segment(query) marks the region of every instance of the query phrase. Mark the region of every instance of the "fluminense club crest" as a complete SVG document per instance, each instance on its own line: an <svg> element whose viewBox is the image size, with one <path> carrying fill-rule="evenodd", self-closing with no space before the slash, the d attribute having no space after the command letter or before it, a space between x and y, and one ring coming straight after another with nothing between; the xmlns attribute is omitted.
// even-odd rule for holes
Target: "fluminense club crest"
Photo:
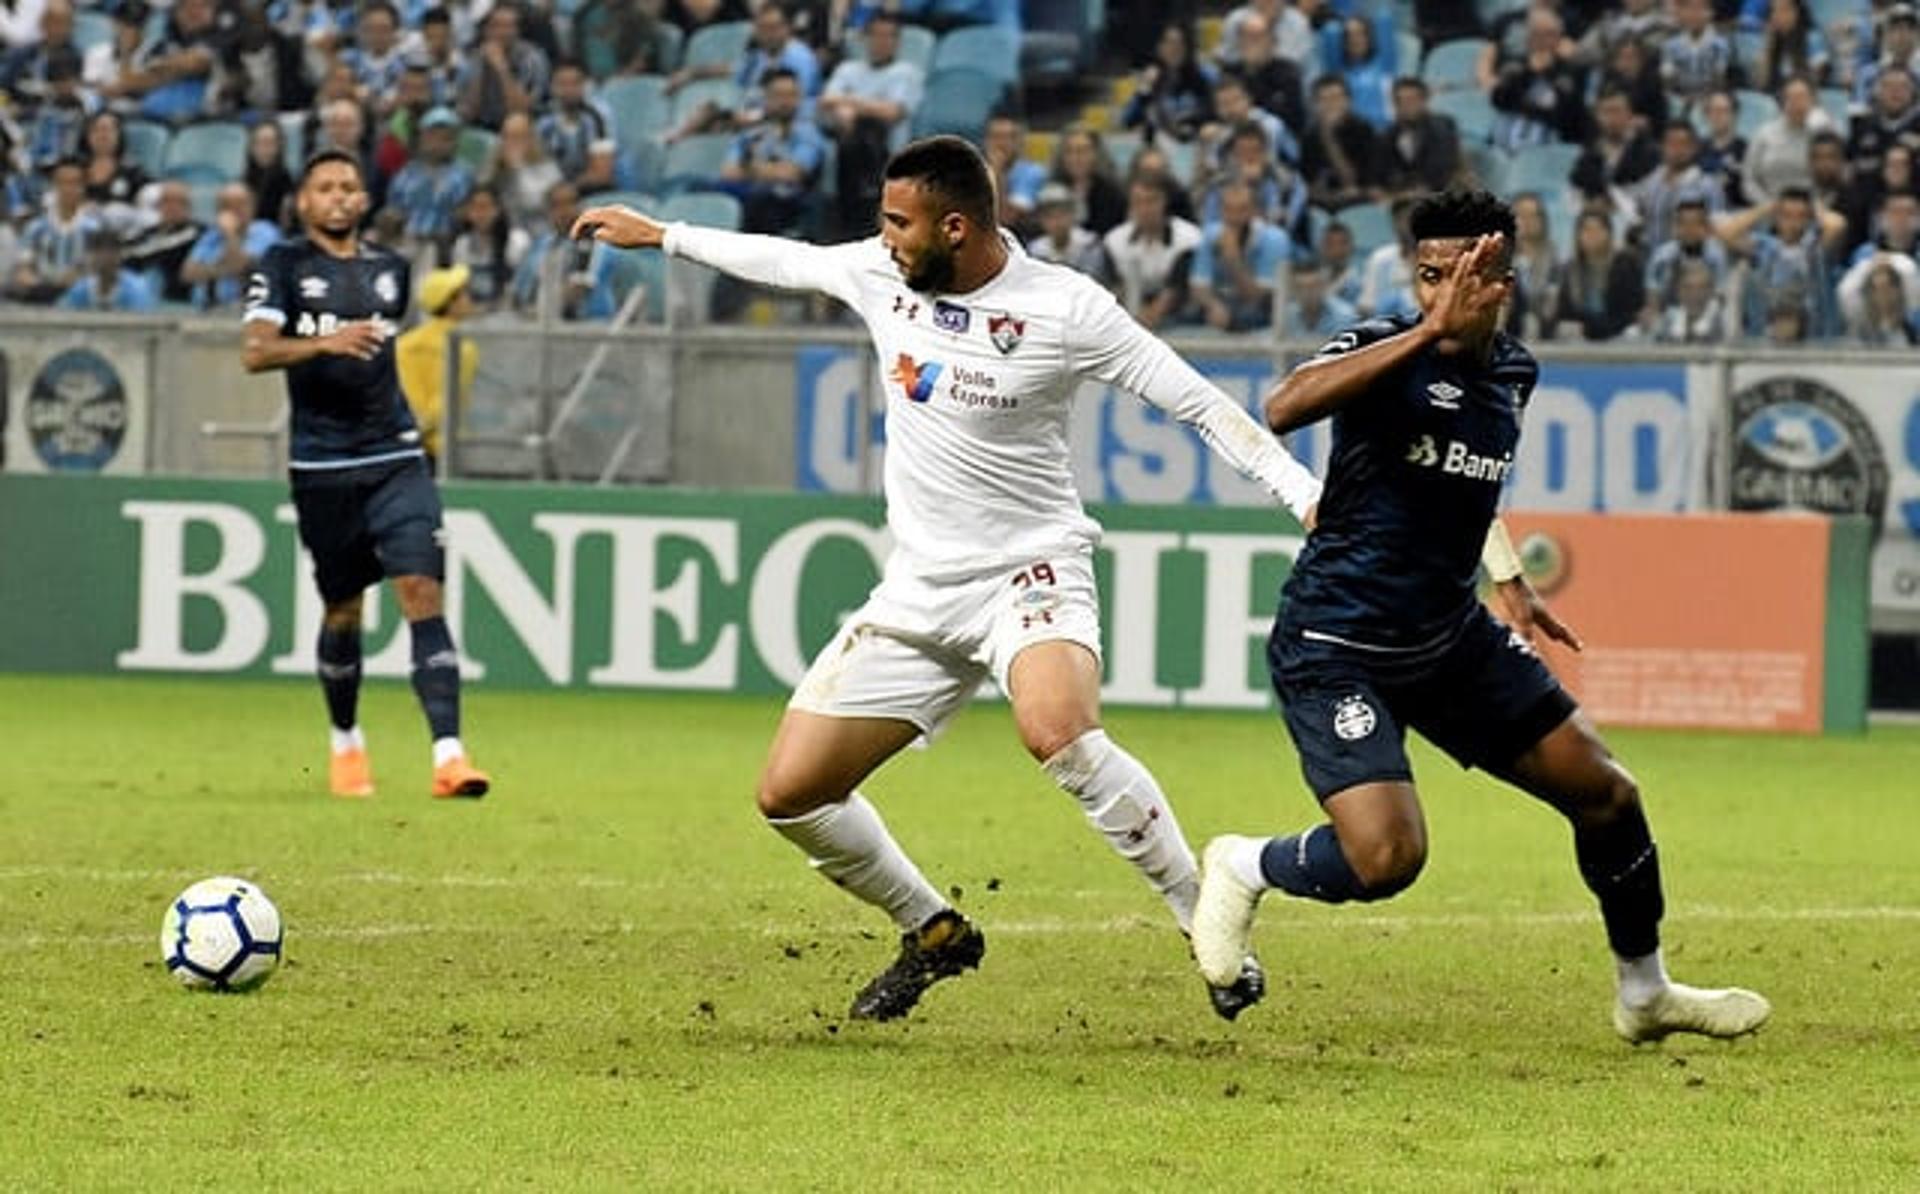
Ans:
<svg viewBox="0 0 1920 1194"><path fill-rule="evenodd" d="M1004 355L1011 354L1020 344L1024 337L1025 321L1015 317L1009 313L1004 312L988 316L988 329L991 342Z"/></svg>

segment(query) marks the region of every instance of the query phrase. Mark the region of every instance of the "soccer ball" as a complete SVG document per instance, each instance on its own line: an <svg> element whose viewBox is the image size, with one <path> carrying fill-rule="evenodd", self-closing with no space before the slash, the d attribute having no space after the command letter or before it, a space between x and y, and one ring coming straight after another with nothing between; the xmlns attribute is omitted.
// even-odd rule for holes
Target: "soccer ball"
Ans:
<svg viewBox="0 0 1920 1194"><path fill-rule="evenodd" d="M283 932L279 910L257 886L236 877L208 878L189 887L172 902L165 915L160 940L162 956L169 971L188 989L243 992L258 987L270 977L281 960Z"/></svg>

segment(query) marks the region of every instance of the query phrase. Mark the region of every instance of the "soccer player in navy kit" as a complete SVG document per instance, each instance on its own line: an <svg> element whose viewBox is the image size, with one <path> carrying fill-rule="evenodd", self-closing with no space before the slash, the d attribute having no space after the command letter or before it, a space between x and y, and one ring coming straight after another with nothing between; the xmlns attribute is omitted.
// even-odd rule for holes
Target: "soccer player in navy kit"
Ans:
<svg viewBox="0 0 1920 1194"><path fill-rule="evenodd" d="M295 196L305 237L269 249L249 283L243 363L250 373L284 368L292 407L290 477L300 536L310 553L325 611L318 647L318 669L332 723L331 790L339 796L366 797L375 791L364 739L357 722L363 591L391 577L412 640L413 682L433 736L434 797L480 797L491 781L468 760L459 737L459 659L442 613L443 552L440 501L425 461L421 437L399 384L392 341L412 289L408 262L394 252L361 242L358 231L368 203L359 161L340 151L322 151L307 161Z"/></svg>
<svg viewBox="0 0 1920 1194"><path fill-rule="evenodd" d="M1385 899L1411 885L1426 860L1426 831L1403 742L1409 727L1467 766L1478 767L1549 804L1570 820L1580 874L1597 897L1617 966L1616 1031L1635 1043L1682 1031L1729 1038L1758 1029L1771 1011L1765 998L1742 989L1704 990L1671 982L1664 971L1657 929L1663 910L1658 856L1635 784L1528 643L1535 628L1577 649L1579 641L1544 608L1515 565L1495 572L1501 606L1516 630L1497 621L1477 599L1479 560L1513 556L1494 517L1539 368L1529 352L1498 329L1502 305L1512 292L1513 213L1486 192L1451 192L1422 200L1413 211L1414 291L1423 316L1371 320L1342 333L1287 377L1265 400L1268 423L1277 435L1332 416L1333 448L1311 534L1292 571L1269 645L1269 663L1288 729L1328 822L1283 838L1218 837L1207 845L1193 937L1197 962L1210 982L1231 975L1246 957L1257 902L1268 889L1331 903Z"/></svg>

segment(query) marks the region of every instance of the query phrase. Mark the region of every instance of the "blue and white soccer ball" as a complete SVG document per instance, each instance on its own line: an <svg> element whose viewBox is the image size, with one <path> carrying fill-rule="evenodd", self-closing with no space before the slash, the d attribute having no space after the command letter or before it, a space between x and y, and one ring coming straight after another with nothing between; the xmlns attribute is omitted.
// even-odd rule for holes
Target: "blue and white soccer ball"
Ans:
<svg viewBox="0 0 1920 1194"><path fill-rule="evenodd" d="M169 971L190 990L245 991L258 987L270 977L282 959L283 929L279 910L257 886L242 879L222 876L204 880L190 886L175 899L166 913L160 939L162 956Z"/></svg>

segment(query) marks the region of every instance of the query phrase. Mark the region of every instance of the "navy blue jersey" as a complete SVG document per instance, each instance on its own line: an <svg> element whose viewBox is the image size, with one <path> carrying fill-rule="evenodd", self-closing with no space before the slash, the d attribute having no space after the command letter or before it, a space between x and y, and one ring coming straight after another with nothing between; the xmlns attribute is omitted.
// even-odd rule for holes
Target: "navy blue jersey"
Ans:
<svg viewBox="0 0 1920 1194"><path fill-rule="evenodd" d="M333 257L304 237L270 247L249 282L244 319L274 323L284 335L304 338L333 334L342 324L372 319L382 322L389 335L374 358L366 361L329 353L286 369L292 411L290 465L295 468L339 468L421 454L421 437L398 380L393 337L406 310L411 289L409 262L389 250L363 243L354 258Z"/></svg>
<svg viewBox="0 0 1920 1194"><path fill-rule="evenodd" d="M1522 413L1537 380L1538 364L1518 342L1501 333L1485 365L1467 354L1442 355L1430 348L1374 382L1368 392L1343 406L1332 418L1332 448L1316 525L1286 584L1281 632L1338 645L1412 653L1443 649L1462 628L1474 602L1478 560L1505 481L1511 473ZM1348 353L1412 327L1416 320L1398 316L1365 321L1337 335L1320 350L1321 358Z"/></svg>

